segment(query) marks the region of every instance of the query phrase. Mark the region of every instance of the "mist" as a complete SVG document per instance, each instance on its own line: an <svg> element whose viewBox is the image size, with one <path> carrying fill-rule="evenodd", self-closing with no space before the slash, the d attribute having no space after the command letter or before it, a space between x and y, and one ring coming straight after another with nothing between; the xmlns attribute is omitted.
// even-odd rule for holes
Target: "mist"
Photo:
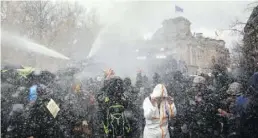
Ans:
<svg viewBox="0 0 258 138"><path fill-rule="evenodd" d="M127 1L119 2L105 1L107 2L82 2L97 9L100 16L100 20L103 25L102 29L92 46L89 57L95 58L107 64L108 68L112 68L116 71L118 75L127 76L133 74L141 68L137 63L135 50L139 48L146 43L146 39L151 39L153 33L162 27L162 22L166 19L174 18L180 16L188 18L192 24L191 25L191 29L192 33L203 33L204 36L216 39L223 39L227 42L225 47L233 47L230 45L232 40L241 39L239 36L230 36L230 31L223 32L220 37L216 37L214 31L227 28L235 18L245 21L248 17L249 11L244 12L244 17L240 14L246 7L247 3L241 2L236 2L231 8L227 8L227 16L220 17L216 15L221 15L221 12L225 11L225 3L221 2L215 3L220 10L219 11L214 9L214 2L181 2L177 1L171 2L157 2L135 1L131 2ZM174 4L182 6L187 10L183 13L175 13L173 7ZM223 18L223 23L216 23L222 19L217 18ZM202 8L194 8L194 6L198 6ZM143 70L143 72L148 72L148 70ZM240 8L237 13L235 9L239 9Z"/></svg>
<svg viewBox="0 0 258 138"><path fill-rule="evenodd" d="M65 60L69 60L69 58L63 55L62 54L55 51L33 42L29 40L18 36L14 34L12 34L3 30L1 32L2 34L1 41L3 45L3 46L7 46L7 45L12 47L17 48L21 50L30 51L34 52L48 56Z"/></svg>
<svg viewBox="0 0 258 138"><path fill-rule="evenodd" d="M77 8L73 9L75 14L73 14L79 18L74 22L81 27L84 22L88 25L92 15L94 17L94 22L98 22L98 26L94 28L91 24L84 29L76 29L65 32L57 33L55 37L55 41L52 45L53 49L70 58L70 61L64 63L64 65L57 66L55 70L70 68L78 68L88 75L96 74L95 69L99 72L109 68L113 68L118 76L135 76L136 71L142 69L143 64L153 64L147 62L153 62L147 60L143 61L136 60L137 56L136 49L140 48L147 43L146 39L151 39L152 35L161 27L164 20L181 16L188 18L191 23L191 31L203 31L204 36L208 36L214 38L212 35L216 29L225 28L220 24L211 25L213 24L210 22L218 21L218 17L217 15L224 11L225 4L221 3L217 3L221 10L214 12L208 8L215 4L211 2L181 2L177 1L173 2L158 2L135 1L131 2L127 1L120 2L108 1L103 2L97 1L87 1L87 2L78 0L78 1L55 2L59 4L69 3L75 7L82 4L85 10L78 11ZM187 10L183 13L175 13L173 5L175 4L183 7ZM246 3L236 2L232 9L228 9L228 14L232 14L233 10L241 5ZM36 40L38 39L30 38L35 42L49 47L49 45ZM13 28L8 25L3 25L3 28L8 29ZM223 25L229 25L229 21L225 19ZM144 68L143 73L148 73L149 69ZM196 10L193 6L197 6L198 4L201 8ZM19 26L16 30L20 30L23 26ZM240 16L239 12L234 16ZM223 37L228 38L224 33ZM242 15L240 19L245 19ZM179 49L176 49L177 53Z"/></svg>

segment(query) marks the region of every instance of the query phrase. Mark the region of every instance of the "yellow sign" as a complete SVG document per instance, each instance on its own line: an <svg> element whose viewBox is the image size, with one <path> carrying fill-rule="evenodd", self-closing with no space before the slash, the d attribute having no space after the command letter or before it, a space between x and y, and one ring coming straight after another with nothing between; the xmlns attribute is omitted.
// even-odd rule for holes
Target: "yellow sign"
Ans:
<svg viewBox="0 0 258 138"><path fill-rule="evenodd" d="M53 99L50 99L50 100L47 105L47 108L50 112L54 118L56 117L60 109L58 105L57 105Z"/></svg>

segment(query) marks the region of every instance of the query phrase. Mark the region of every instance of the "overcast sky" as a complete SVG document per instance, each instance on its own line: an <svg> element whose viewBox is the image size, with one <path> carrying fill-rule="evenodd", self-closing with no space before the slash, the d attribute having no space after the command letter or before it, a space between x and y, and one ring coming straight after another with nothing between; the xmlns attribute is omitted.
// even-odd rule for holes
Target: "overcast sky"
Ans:
<svg viewBox="0 0 258 138"><path fill-rule="evenodd" d="M161 26L161 22L165 19L181 16L185 17L190 20L191 24L191 28L192 32L202 32L204 36L215 37L215 30L227 29L232 22L236 19L241 21L246 22L252 10L249 10L254 6L253 1L221 1L217 2L213 1L157 1L159 0L151 1L136 1L122 0L118 1L110 0L96 0L92 1L88 0L87 1L79 0L85 7L96 8L100 16L100 20L104 25L108 26L116 26L120 29L114 29L114 27L110 27L109 31L119 32L127 37L143 37L156 31ZM237 39L237 36L232 36L229 31L225 31L220 34L220 38L226 41L226 46L231 48L231 41ZM180 7L185 11L182 13L175 13L175 5Z"/></svg>

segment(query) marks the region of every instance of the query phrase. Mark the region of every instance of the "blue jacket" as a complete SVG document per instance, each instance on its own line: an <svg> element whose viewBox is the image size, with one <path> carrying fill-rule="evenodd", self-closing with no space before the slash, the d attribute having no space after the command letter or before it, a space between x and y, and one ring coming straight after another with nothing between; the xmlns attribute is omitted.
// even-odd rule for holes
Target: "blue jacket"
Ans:
<svg viewBox="0 0 258 138"><path fill-rule="evenodd" d="M34 101L38 100L37 99L37 85L32 85L34 86L30 87L29 92L29 96L28 99L29 97L29 102Z"/></svg>
<svg viewBox="0 0 258 138"><path fill-rule="evenodd" d="M234 114L240 116L242 116L246 111L248 102L248 98L243 96L242 94L240 97L239 95L236 99L235 107Z"/></svg>

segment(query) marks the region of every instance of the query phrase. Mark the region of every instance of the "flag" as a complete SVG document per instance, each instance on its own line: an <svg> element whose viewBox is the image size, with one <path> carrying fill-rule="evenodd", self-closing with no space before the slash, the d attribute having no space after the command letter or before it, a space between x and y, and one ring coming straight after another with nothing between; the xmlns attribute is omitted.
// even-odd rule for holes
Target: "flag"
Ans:
<svg viewBox="0 0 258 138"><path fill-rule="evenodd" d="M216 37L218 37L219 36L216 30L215 33Z"/></svg>
<svg viewBox="0 0 258 138"><path fill-rule="evenodd" d="M175 6L175 12L183 12L183 9L180 7L176 5Z"/></svg>

